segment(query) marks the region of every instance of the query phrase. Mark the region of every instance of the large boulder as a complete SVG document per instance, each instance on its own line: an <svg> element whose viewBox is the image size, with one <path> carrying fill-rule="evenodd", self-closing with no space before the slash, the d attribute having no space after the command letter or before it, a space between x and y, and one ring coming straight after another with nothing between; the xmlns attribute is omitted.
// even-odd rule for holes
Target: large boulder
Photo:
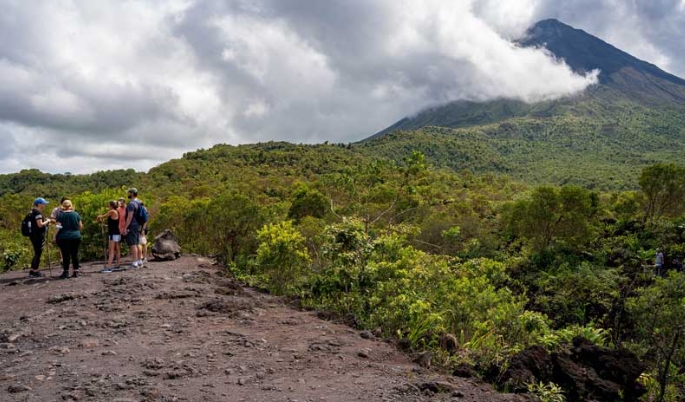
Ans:
<svg viewBox="0 0 685 402"><path fill-rule="evenodd" d="M519 353L512 358L508 367L497 381L499 386L517 392L526 392L526 383L537 382L553 382L563 388L568 401L622 401L635 402L647 391L637 380L645 369L645 365L630 351L623 349L612 350L596 345L584 338L578 337L573 340L573 344L558 352L550 354L543 348L538 346L531 347Z"/></svg>
<svg viewBox="0 0 685 402"><path fill-rule="evenodd" d="M526 392L528 383L541 381L546 383L552 381L553 368L552 357L542 346L532 346L513 356L508 367L499 380L501 385L506 389L516 392Z"/></svg>
<svg viewBox="0 0 685 402"><path fill-rule="evenodd" d="M576 400L591 399L606 401L636 401L647 391L637 380L646 368L635 354L625 349L608 349L594 344L585 338L578 337L573 340L573 347L566 353L555 354L553 358L555 366L554 378L556 383L570 390L570 396L577 396Z"/></svg>
<svg viewBox="0 0 685 402"><path fill-rule="evenodd" d="M153 246L152 247L152 254L155 259L160 260L174 260L180 257L181 253L181 248L178 242L178 239L171 230L167 229L162 232L162 233L155 237Z"/></svg>

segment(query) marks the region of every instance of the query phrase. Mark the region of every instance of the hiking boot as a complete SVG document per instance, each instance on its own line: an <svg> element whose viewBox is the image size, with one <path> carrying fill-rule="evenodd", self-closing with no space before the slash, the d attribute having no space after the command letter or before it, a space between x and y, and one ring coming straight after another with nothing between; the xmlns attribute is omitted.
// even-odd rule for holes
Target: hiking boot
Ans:
<svg viewBox="0 0 685 402"><path fill-rule="evenodd" d="M68 279L69 279L69 275L68 271L63 271L63 273L57 278L61 280Z"/></svg>
<svg viewBox="0 0 685 402"><path fill-rule="evenodd" d="M71 278L76 278L80 276L79 272L78 270L74 270L72 275Z"/></svg>
<svg viewBox="0 0 685 402"><path fill-rule="evenodd" d="M42 278L45 276L39 271L30 271L28 275L28 278Z"/></svg>

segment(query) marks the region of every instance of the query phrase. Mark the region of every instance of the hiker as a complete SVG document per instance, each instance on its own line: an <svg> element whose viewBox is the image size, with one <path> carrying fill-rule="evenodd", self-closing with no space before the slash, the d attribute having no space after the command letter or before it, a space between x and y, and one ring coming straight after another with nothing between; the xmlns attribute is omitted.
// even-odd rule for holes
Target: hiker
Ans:
<svg viewBox="0 0 685 402"><path fill-rule="evenodd" d="M79 268L78 251L80 246L81 240L82 221L78 213L74 211L73 203L69 200L65 200L62 204L62 212L57 221L57 230L54 236L56 242L62 252L63 258L62 264L63 272L58 279L65 279L69 278L69 266L71 261L73 265L73 273L71 277L75 278L79 276Z"/></svg>
<svg viewBox="0 0 685 402"><path fill-rule="evenodd" d="M113 201L109 201L109 209L107 213L97 216L97 221L100 222L107 218L108 238L108 263L101 272L106 273L111 273L114 269L119 268L121 252L120 248L121 234L119 229L120 225L120 216L118 210L118 202L111 200ZM112 264L116 255L116 265Z"/></svg>
<svg viewBox="0 0 685 402"><path fill-rule="evenodd" d="M137 218L140 208L140 204L137 198L138 192L137 188L130 188L127 193L128 198L130 200L126 208L125 223L122 235L125 236L126 242L130 249L133 259L131 266L133 268L139 268L143 266L140 247L140 235L141 227Z"/></svg>
<svg viewBox="0 0 685 402"><path fill-rule="evenodd" d="M43 277L39 270L40 262L46 239L45 239L47 230L52 220L44 218L43 213L45 207L49 203L43 198L37 198L34 202L30 215L29 226L29 237L33 247L34 252L34 256L31 262L31 267L28 276L30 278L38 278Z"/></svg>
<svg viewBox="0 0 685 402"><path fill-rule="evenodd" d="M141 259L143 263L147 263L147 253L148 249L147 244L148 243L147 238L147 234L149 233L148 222L146 219L142 224L140 237ZM140 204L141 209L146 209L145 204L141 199ZM145 210L144 215L147 216L147 211Z"/></svg>
<svg viewBox="0 0 685 402"><path fill-rule="evenodd" d="M119 220L119 231L123 236L123 231L124 233L126 218L125 220L126 212L126 202L124 198L119 198L118 201L118 206L117 211L119 215L120 219Z"/></svg>
<svg viewBox="0 0 685 402"><path fill-rule="evenodd" d="M656 275L659 276L663 277L664 275L664 257L663 253L661 249L657 248L656 253L655 263L655 267Z"/></svg>
<svg viewBox="0 0 685 402"><path fill-rule="evenodd" d="M69 199L65 197L62 197L60 201L59 205L54 208L51 213L50 218L52 222L56 222L58 218L62 211L62 203L65 203L63 202ZM63 259L61 251L62 250L58 248L60 259L60 264L62 260Z"/></svg>

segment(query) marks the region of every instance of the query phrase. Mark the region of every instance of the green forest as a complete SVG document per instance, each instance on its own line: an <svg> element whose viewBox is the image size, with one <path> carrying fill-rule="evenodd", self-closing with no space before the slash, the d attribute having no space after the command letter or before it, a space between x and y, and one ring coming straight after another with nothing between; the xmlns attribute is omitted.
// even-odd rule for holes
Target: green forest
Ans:
<svg viewBox="0 0 685 402"><path fill-rule="evenodd" d="M416 133L398 133L360 144L295 145L281 142L239 146L220 145L190 153L140 174L131 170L100 172L89 175L52 175L33 170L0 176L0 265L5 270L26 268L30 258L30 243L20 235L20 223L35 196L45 197L53 203L63 196L69 196L84 220L83 259L103 259L102 229L94 218L106 210L107 201L124 196L126 187L136 186L150 213L152 234L171 229L179 238L184 252L215 256L230 274L249 284L298 301L302 307L328 311L360 329L379 330L384 336L405 340L414 351L433 350L436 365L446 368L467 365L483 376L494 367L505 369L511 356L534 344L553 352L580 335L604 347L631 349L648 367L640 379L649 391L644 400L680 401L685 397L685 278L680 261L685 261L685 168L672 161L654 161L646 152L638 164L627 143L629 137L643 148L662 149L669 145L628 135L618 147L593 134L615 129L606 125L575 131L589 122L561 117L549 120L541 130L537 121L528 118L476 129L425 129ZM569 164L573 156L550 157L551 147L525 136L527 132L553 137L561 131L571 132L566 141L585 159ZM526 385L543 400L563 400L563 391L553 384ZM654 274L654 257L658 247L665 254L668 271L662 278ZM451 334L459 346L447 351L440 339ZM48 258L57 261L56 250L52 250Z"/></svg>

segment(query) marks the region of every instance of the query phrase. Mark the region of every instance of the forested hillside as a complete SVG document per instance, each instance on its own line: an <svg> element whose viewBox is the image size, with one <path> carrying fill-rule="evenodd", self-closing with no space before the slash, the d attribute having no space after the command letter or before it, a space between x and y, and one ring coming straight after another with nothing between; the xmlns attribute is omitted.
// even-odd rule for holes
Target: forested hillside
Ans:
<svg viewBox="0 0 685 402"><path fill-rule="evenodd" d="M105 211L107 200L124 196L125 186L135 186L150 208L153 234L170 227L179 237L184 252L217 256L235 277L275 293L296 296L303 306L330 311L356 327L379 330L384 336L399 338L414 351L433 350L434 365L450 368L467 366L494 382L506 369L512 356L535 344L553 353L580 335L608 348L627 347L647 363L640 382L649 396L676 402L683 394L685 355L684 319L685 274L678 272L685 257L682 198L685 194L685 167L663 164L642 169L631 167L617 173L614 180L607 174L594 191L578 186L536 186L493 173L478 174L437 168L441 153L459 152L462 142L450 143L455 134L436 129L425 134L401 134L361 146L272 143L236 147L224 145L193 152L141 174L125 171L66 177L27 172L2 176L4 192L0 199L0 249L5 270L26 267L30 245L19 233L19 224L34 197L70 196L85 221L83 257L93 259L102 255L103 237L94 215ZM512 129L501 123L484 129L456 131L472 144L461 154L468 165L450 167L486 173L497 156L489 147L534 144L525 135L551 136L533 119L520 119ZM558 396L560 389L551 384L507 383L507 388ZM652 266L656 248L663 249L669 270L664 277L655 277ZM489 145L487 129L509 134L509 143ZM591 123L562 119L556 122L561 131ZM635 191L604 191L616 181ZM392 146L399 143L406 158L394 160L383 157L400 155ZM420 135L446 139L436 147ZM514 172L515 165L504 162L496 170ZM519 151L515 156L525 166L526 151ZM586 149L579 141L578 156ZM643 387L629 392L639 396Z"/></svg>
<svg viewBox="0 0 685 402"><path fill-rule="evenodd" d="M608 190L617 189L636 189L639 172L646 166L656 163L680 163L685 152L685 114L636 106L627 106L601 116L583 117L568 115L543 118L537 117L518 117L486 125L455 129L429 126L415 131L398 131L358 144L371 154L397 159L409 156L415 149L425 153L434 165L458 171L464 170L476 173L494 172L506 174L517 180L534 184L574 184L594 189ZM600 113L602 106L598 104L594 110Z"/></svg>

